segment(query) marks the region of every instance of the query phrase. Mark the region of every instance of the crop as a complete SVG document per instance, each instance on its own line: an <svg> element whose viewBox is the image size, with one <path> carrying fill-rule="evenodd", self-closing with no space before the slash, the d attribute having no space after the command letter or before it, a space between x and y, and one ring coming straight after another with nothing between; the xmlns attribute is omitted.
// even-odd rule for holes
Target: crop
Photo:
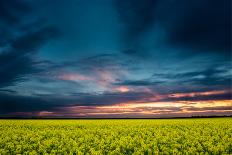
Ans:
<svg viewBox="0 0 232 155"><path fill-rule="evenodd" d="M138 154L136 155L145 154L149 155L156 154L232 154L232 118L210 118L206 119L145 119L129 120L125 119L111 120L30 120L0 120L0 155L9 154L88 154L92 155L97 154L102 155L107 154Z"/></svg>

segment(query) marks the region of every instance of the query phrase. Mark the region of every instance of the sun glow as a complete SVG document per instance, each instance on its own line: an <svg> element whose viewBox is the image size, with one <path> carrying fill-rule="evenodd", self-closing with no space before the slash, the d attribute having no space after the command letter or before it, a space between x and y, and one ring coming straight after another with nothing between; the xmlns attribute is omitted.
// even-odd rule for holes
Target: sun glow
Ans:
<svg viewBox="0 0 232 155"><path fill-rule="evenodd" d="M224 113L227 114L232 113L232 101L230 100L225 100L217 101L212 100L208 101L200 101L196 102L188 101L166 102L159 102L137 103L133 103L131 102L112 105L92 106L74 106L66 107L60 111L55 112L52 114L56 115L63 114L73 116L107 116L105 117L112 116L135 116L150 117L162 115L173 116L175 115L180 116L178 115L183 116L195 114L205 114L203 115L212 114ZM45 115L48 114L46 111ZM42 114L41 112L40 115Z"/></svg>

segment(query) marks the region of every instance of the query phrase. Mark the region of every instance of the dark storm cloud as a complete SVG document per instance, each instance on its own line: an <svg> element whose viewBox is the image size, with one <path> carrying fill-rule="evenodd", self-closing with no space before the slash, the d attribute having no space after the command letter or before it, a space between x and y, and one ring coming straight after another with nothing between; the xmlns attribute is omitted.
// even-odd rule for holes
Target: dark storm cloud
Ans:
<svg viewBox="0 0 232 155"><path fill-rule="evenodd" d="M29 32L19 38L15 40L11 43L11 47L16 50L17 50L17 53L23 53L34 52L37 50L45 43L50 39L55 37L58 35L58 31L53 27L41 27L43 28L39 28L37 31Z"/></svg>
<svg viewBox="0 0 232 155"><path fill-rule="evenodd" d="M4 93L0 93L0 113L2 114L6 114L14 112L29 112L46 111L55 110L58 108L73 106L92 106L111 105L120 103L124 103L130 101L135 101L140 100L149 96L149 94L141 93L106 93L100 94L78 93L74 93L67 96L54 94L55 95L42 95L26 96L16 95L18 94L12 95L9 91L8 93L2 92Z"/></svg>
<svg viewBox="0 0 232 155"><path fill-rule="evenodd" d="M31 19L23 18L31 13L30 6L25 3L18 1L6 1L4 0L0 2L0 28L1 26L0 34L5 34L0 39L0 48L2 48L0 52L0 67L1 65L0 72L0 88L12 85L20 81L25 80L24 76L41 71L38 67L40 62L35 59L34 56L38 51L46 42L52 38L56 37L58 33L57 29L51 26L42 26L45 24L40 23L34 24L28 23ZM25 26L30 26L25 30L20 28ZM4 32L6 29L8 32Z"/></svg>
<svg viewBox="0 0 232 155"><path fill-rule="evenodd" d="M34 60L33 59L33 54L35 54L40 47L48 40L54 37L55 32L56 32L54 28L48 27L45 28L42 28L37 31L33 32L29 32L10 42L8 42L9 48L8 48L0 53L0 63L1 67L0 69L0 73L2 76L0 78L0 87L5 87L3 86L11 85L18 81L22 80L25 75L37 72L40 70L35 66L39 64Z"/></svg>
<svg viewBox="0 0 232 155"><path fill-rule="evenodd" d="M187 1L181 0L183 1L163 1L164 6L160 8L169 12L163 14L165 15L161 15L161 20L163 25L167 31L167 39L169 43L181 47L196 49L200 52L219 52L219 54L223 54L230 55L231 49L231 1L229 0L217 1L219 0L203 0Z"/></svg>
<svg viewBox="0 0 232 155"><path fill-rule="evenodd" d="M153 78L160 78L170 80L174 80L174 82L176 82L184 84L199 85L211 87L209 86L217 86L226 87L226 88L230 87L232 83L231 72L230 66L218 65L220 66L213 66L207 69L199 71L195 71L182 73L170 74L155 74L154 73ZM218 68L220 67L226 67L224 68Z"/></svg>
<svg viewBox="0 0 232 155"><path fill-rule="evenodd" d="M16 0L9 1L5 0L1 0L0 3L0 42L0 46L5 46L7 43L9 39L13 39L11 37L13 36L15 32L14 32L22 21L22 17L26 15L30 10L28 6L26 4Z"/></svg>
<svg viewBox="0 0 232 155"><path fill-rule="evenodd" d="M118 11L120 20L124 24L125 28L124 35L122 37L125 49L122 50L122 53L132 56L136 56L143 58L150 54L147 50L151 47L155 48L155 44L156 40L151 36L155 34L158 35L164 30L164 42L162 42L163 46L181 49L181 57L183 58L187 56L200 55L207 53L217 53L219 57L223 57L224 60L229 60L231 57L231 5L231 0L225 0L221 1L215 0L198 0L189 2L184 0L176 1L169 0L165 1L157 0L151 0L139 1L128 0L122 1L118 0L116 3L116 8ZM156 53L156 52L153 48L153 52ZM161 36L159 40L163 39Z"/></svg>
<svg viewBox="0 0 232 155"><path fill-rule="evenodd" d="M28 96L13 95L5 93L1 93L0 96L0 101L1 99L0 106L0 114L5 115L9 113L20 112L32 112L48 110L53 110L60 106L68 102L64 99L62 99L51 96Z"/></svg>
<svg viewBox="0 0 232 155"><path fill-rule="evenodd" d="M25 13L28 13L31 9L27 4L22 2L23 1L13 0L10 1L6 0L1 0L0 3L0 16L1 22L6 22L8 24L15 24L19 22L20 21L20 17L21 15L25 15Z"/></svg>
<svg viewBox="0 0 232 155"><path fill-rule="evenodd" d="M123 0L125 1L119 0L115 0L116 8L118 12L119 16L119 17L126 28L125 37L126 38L128 42L135 40L143 33L152 26L155 17L154 14L155 14L154 11L156 6L157 0L142 0L144 1L138 0Z"/></svg>
<svg viewBox="0 0 232 155"><path fill-rule="evenodd" d="M123 48L122 53L129 56L134 56L137 58L147 58L149 54L148 53L146 49L144 47L145 42L141 41L141 39L144 35L144 33L149 32L152 27L155 23L155 11L157 4L157 0L142 0L144 1L136 0L124 0L126 1L118 0L114 0L116 9L117 10L119 19L122 24L123 30L123 34L121 34L121 38L123 46Z"/></svg>
<svg viewBox="0 0 232 155"><path fill-rule="evenodd" d="M157 73L153 74L153 76L147 79L139 80L131 80L119 81L115 83L116 85L137 86L154 86L166 84L164 85L170 85L170 86L175 83L179 83L193 85L199 85L207 87L216 86L220 86L223 90L223 88L227 88L231 86L232 82L231 73L232 75L230 65L216 65L218 66L213 66L209 68L197 71L191 71L180 73Z"/></svg>

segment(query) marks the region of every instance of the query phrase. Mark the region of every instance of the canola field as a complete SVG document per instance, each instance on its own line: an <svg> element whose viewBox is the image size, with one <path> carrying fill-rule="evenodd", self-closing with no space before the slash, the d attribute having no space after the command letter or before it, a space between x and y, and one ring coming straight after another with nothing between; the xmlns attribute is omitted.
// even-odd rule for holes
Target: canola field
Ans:
<svg viewBox="0 0 232 155"><path fill-rule="evenodd" d="M126 119L108 120L29 120L0 120L0 155L17 154L57 154L64 155L68 154L103 155L108 155L132 154L139 155L144 154L148 155L159 154L226 154L232 154L232 118L201 118L197 119L137 119L130 120Z"/></svg>

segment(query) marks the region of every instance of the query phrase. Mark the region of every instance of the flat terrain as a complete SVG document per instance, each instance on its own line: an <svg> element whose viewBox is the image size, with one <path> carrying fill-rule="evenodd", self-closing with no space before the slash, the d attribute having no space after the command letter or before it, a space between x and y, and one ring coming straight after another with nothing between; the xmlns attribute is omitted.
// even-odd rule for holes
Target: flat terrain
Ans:
<svg viewBox="0 0 232 155"><path fill-rule="evenodd" d="M207 154L232 154L232 118L197 118L195 119L135 119L129 120L125 119L103 120L98 119L94 120L0 120L0 154L73 154L196 154L200 153Z"/></svg>

